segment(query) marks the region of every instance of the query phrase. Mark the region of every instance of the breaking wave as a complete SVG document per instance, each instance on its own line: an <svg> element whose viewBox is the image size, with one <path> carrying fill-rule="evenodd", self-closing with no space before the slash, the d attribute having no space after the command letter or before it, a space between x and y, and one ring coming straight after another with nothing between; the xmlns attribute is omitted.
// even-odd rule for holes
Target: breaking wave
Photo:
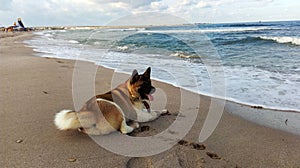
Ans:
<svg viewBox="0 0 300 168"><path fill-rule="evenodd" d="M274 41L278 43L288 43L296 45L300 45L300 38L294 37L275 37L263 36L259 36L261 37L257 37L263 40L269 40Z"/></svg>

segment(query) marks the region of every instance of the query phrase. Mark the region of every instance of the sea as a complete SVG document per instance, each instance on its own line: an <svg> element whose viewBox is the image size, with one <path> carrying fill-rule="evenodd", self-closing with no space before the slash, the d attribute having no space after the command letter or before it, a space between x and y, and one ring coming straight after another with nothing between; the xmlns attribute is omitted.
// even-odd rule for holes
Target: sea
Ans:
<svg viewBox="0 0 300 168"><path fill-rule="evenodd" d="M261 106L265 108L284 110L290 110L300 112L300 21L280 21L276 22L247 22L243 23L193 24L167 26L123 27L74 27L62 30L47 30L35 32L36 36L25 43L38 51L37 56L89 61L102 66L113 69L118 72L131 73L133 69L144 71L148 66L152 67L152 78L198 93L211 96L224 98L224 99L253 106Z"/></svg>

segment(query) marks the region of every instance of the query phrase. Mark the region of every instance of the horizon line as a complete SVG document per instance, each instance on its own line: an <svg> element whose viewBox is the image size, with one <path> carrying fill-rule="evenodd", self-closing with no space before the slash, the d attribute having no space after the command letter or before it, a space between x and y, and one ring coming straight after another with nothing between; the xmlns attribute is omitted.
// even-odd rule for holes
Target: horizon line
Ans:
<svg viewBox="0 0 300 168"><path fill-rule="evenodd" d="M262 23L279 22L293 22L300 21L300 20L297 19L293 20L269 20L265 21L261 20L255 21L246 21L228 22L196 22L192 23L168 24L156 24L150 25L152 24L146 25L44 25L30 26L33 27L52 27L56 28L61 27L100 27L98 28L104 27L102 28L109 27L132 27L130 28L134 27L137 28L157 26L175 26L188 25L205 24L223 24L240 23Z"/></svg>

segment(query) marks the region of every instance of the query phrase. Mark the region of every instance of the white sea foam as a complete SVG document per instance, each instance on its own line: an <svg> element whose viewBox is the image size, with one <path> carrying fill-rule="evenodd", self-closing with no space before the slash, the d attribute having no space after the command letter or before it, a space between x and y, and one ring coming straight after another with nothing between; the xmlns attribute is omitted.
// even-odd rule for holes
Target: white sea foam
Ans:
<svg viewBox="0 0 300 168"><path fill-rule="evenodd" d="M129 49L129 47L127 46L118 46L117 49L121 51L125 51Z"/></svg>
<svg viewBox="0 0 300 168"><path fill-rule="evenodd" d="M198 58L200 57L194 54L190 54L182 52L176 52L171 54L170 55L170 56L182 58Z"/></svg>
<svg viewBox="0 0 300 168"><path fill-rule="evenodd" d="M43 34L47 37L53 37L53 35L51 34Z"/></svg>
<svg viewBox="0 0 300 168"><path fill-rule="evenodd" d="M102 29L102 31L113 32L118 32L133 31L145 31L145 28L137 28L134 27L130 28L106 28Z"/></svg>
<svg viewBox="0 0 300 168"><path fill-rule="evenodd" d="M143 28L128 28L128 30L139 31L145 31L147 29Z"/></svg>
<svg viewBox="0 0 300 168"><path fill-rule="evenodd" d="M69 40L68 42L76 44L80 43L79 42L75 40Z"/></svg>
<svg viewBox="0 0 300 168"><path fill-rule="evenodd" d="M91 30L96 29L96 27L86 26L76 26L74 27L69 27L70 30Z"/></svg>
<svg viewBox="0 0 300 168"><path fill-rule="evenodd" d="M48 56L68 59L87 60L103 66L115 69L119 71L130 73L133 67L137 69L143 69L145 65L153 67L153 77L158 80L162 81L200 93L216 97L219 96L211 94L211 81L207 71L206 66L183 60L178 58L174 59L168 55L139 54L119 52L107 51L89 47L85 48L75 43L69 43L65 40L61 39L56 39L50 40L44 34L51 34L51 32L38 32L39 36L29 41L28 44L36 48L36 51L45 52L44 56ZM223 66L226 82L226 87L227 97L223 98L249 104L263 105L265 107L269 107L281 109L285 109L300 110L300 103L299 81L291 81L294 79L300 79L300 74L295 74L292 76L284 74L276 73L254 67L230 66ZM189 56L179 52L171 56L189 58ZM116 49L123 50L128 50L128 46L120 46ZM185 32L190 32L195 30L188 30ZM248 28L252 30L254 28Z"/></svg>
<svg viewBox="0 0 300 168"><path fill-rule="evenodd" d="M288 37L284 36L280 37L277 37L263 36L258 37L265 40L271 40L275 41L279 43L290 43L296 45L300 45L300 38L298 37Z"/></svg>

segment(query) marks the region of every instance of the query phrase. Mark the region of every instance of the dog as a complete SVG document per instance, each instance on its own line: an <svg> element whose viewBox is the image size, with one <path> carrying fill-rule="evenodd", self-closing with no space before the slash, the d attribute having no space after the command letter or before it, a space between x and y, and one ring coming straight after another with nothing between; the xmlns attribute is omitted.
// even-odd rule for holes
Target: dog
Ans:
<svg viewBox="0 0 300 168"><path fill-rule="evenodd" d="M93 135L104 135L115 131L119 131L123 134L131 133L134 129L139 128L139 122L148 122L157 119L162 114L167 112L167 110L157 111L153 111L150 106L153 99L152 95L156 89L152 86L150 77L151 71L151 66L142 74L138 74L138 70L133 70L131 77L126 81L118 86L114 89L104 94L94 96L85 103L81 110L77 112L70 110L62 110L55 115L54 123L59 130L78 130L86 134ZM127 122L133 122L128 126Z"/></svg>

